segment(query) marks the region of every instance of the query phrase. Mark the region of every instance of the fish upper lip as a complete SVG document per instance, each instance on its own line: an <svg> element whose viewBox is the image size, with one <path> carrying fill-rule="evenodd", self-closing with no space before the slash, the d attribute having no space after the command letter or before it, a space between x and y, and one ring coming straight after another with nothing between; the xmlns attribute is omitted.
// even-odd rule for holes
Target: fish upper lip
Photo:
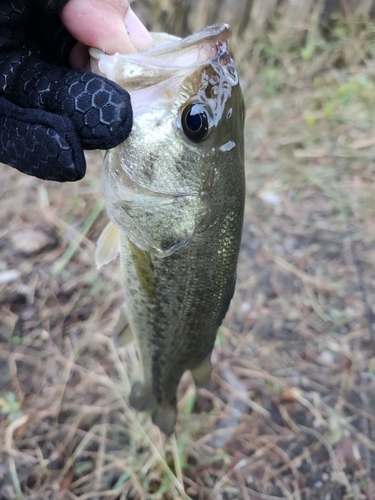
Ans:
<svg viewBox="0 0 375 500"><path fill-rule="evenodd" d="M210 41L220 43L227 42L231 38L232 32L230 26L223 22L222 24L209 26L183 39L149 49L148 54L155 56L166 54L171 52L171 48L173 45L173 51L179 51L194 45L205 43ZM145 53L140 52L135 54L131 54L130 58L136 58L140 57ZM203 36L204 31L208 35Z"/></svg>
<svg viewBox="0 0 375 500"><path fill-rule="evenodd" d="M127 54L120 54L118 53L111 55L104 54L100 49L90 48L89 51L92 58L99 60L101 55L111 59L119 56L126 57L127 61L137 65L141 65L144 58L148 59L146 66L165 69L167 67L172 71L185 70L188 68L197 66L195 64L186 66L186 63L182 66L172 64L166 65L162 56L167 56L171 54L187 50L192 47L211 43L213 47L227 43L230 39L232 34L231 27L227 24L222 24L209 26L185 38L174 40L168 43L161 44L146 51ZM201 64L209 61L212 57L207 57L207 61L201 61ZM100 71L104 71L104 75L107 73L103 70L99 66ZM160 61L158 65L158 57ZM106 76L111 78L109 75Z"/></svg>

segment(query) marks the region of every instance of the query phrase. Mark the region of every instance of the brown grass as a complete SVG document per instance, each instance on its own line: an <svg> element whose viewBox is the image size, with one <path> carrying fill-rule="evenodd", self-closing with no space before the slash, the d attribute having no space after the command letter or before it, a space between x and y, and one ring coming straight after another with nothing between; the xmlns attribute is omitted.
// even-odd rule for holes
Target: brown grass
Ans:
<svg viewBox="0 0 375 500"><path fill-rule="evenodd" d="M188 374L180 386L180 417L175 437L166 440L145 415L137 414L126 405L130 387L139 370L135 347L124 348L110 336L122 295L116 276L117 261L97 273L93 263L94 244L106 222L99 185L101 153L88 153L89 174L79 183L59 186L23 176L3 165L0 172L0 281L6 270L18 270L21 276L0 286L0 500L95 499L287 499L375 499L375 365L374 361L375 219L374 61L373 24L339 25L334 38L325 43L312 31L289 38L278 29L259 39L254 47L234 39L233 48L240 69L247 106L246 133L247 202L236 294L215 346L213 378L207 387L196 392ZM29 255L30 241L39 241L39 249ZM24 229L33 231L22 247Z"/></svg>

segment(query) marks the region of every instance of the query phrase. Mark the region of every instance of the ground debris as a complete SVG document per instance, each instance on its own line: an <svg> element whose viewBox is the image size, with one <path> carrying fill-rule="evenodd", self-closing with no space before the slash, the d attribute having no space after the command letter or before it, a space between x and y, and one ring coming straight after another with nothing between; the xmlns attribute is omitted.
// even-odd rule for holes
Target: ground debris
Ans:
<svg viewBox="0 0 375 500"><path fill-rule="evenodd" d="M16 252L20 252L25 255L29 255L40 252L47 249L52 247L56 243L55 239L48 235L43 231L31 228L24 228L10 234L10 241L13 248Z"/></svg>

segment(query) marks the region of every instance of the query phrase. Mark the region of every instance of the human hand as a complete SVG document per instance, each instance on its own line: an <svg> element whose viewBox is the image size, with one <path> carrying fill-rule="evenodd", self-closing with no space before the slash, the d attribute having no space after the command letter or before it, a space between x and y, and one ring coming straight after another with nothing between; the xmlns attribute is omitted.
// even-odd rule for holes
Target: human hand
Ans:
<svg viewBox="0 0 375 500"><path fill-rule="evenodd" d="M149 49L153 42L149 33L131 9L127 0L70 0L63 9L61 15L63 22L68 30L80 44L73 49L70 60L72 65L82 67L87 65L89 56L87 51L81 45L98 48L107 54L122 53L130 53Z"/></svg>
<svg viewBox="0 0 375 500"><path fill-rule="evenodd" d="M132 115L129 95L115 83L79 68L69 69L69 57L77 41L65 29L57 13L44 7L45 0L12 0L0 3L0 160L27 174L48 180L63 181L74 181L84 177L86 167L83 149L107 149L115 146L127 138L131 130ZM81 41L88 43L85 39L91 31L87 30ZM83 0L71 0L73 6Z"/></svg>

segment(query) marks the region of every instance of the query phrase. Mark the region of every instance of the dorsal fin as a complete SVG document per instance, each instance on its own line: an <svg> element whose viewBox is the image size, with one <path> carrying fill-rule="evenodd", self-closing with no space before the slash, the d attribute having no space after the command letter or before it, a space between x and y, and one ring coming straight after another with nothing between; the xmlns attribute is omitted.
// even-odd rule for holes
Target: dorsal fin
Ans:
<svg viewBox="0 0 375 500"><path fill-rule="evenodd" d="M98 269L111 261L116 258L119 253L120 237L120 229L111 222L109 222L104 229L101 234L97 242L95 256L96 265Z"/></svg>

